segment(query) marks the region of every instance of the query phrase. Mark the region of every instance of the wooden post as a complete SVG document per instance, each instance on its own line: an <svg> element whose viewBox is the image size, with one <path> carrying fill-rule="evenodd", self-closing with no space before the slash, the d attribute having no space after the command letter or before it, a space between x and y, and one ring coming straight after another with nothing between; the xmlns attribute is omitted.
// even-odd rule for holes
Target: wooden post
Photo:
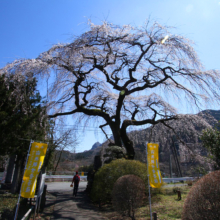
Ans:
<svg viewBox="0 0 220 220"><path fill-rule="evenodd" d="M99 210L101 207L101 199L99 199Z"/></svg>
<svg viewBox="0 0 220 220"><path fill-rule="evenodd" d="M178 196L178 200L181 200L181 191L179 190L177 190Z"/></svg>

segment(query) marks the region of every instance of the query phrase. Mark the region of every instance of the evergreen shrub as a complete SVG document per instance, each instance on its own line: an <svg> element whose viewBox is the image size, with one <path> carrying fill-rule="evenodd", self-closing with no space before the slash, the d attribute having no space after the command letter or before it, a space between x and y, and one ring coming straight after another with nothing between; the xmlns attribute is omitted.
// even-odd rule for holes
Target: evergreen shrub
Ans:
<svg viewBox="0 0 220 220"><path fill-rule="evenodd" d="M92 200L95 202L99 202L101 200L103 203L112 201L111 200L111 196L113 188L114 185L118 178L125 175L133 174L141 178L144 182L146 188L147 190L148 183L147 170L147 166L146 164L139 161L132 160L118 159L117 159L108 164L106 164L99 169L95 175L91 193L90 195Z"/></svg>

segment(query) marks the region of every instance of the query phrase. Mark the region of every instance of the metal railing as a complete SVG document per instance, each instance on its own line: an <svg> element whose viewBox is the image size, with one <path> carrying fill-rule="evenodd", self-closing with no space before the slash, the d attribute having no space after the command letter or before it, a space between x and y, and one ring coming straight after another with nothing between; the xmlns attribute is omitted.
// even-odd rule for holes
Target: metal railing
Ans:
<svg viewBox="0 0 220 220"><path fill-rule="evenodd" d="M71 175L72 176L76 174L74 171L48 171L47 170L46 175ZM85 172L81 171L83 172L79 172L77 173L81 176L87 176L88 172Z"/></svg>
<svg viewBox="0 0 220 220"><path fill-rule="evenodd" d="M67 181L71 181L73 177L75 174L75 172L69 171L58 171L54 172L52 171L48 171L46 174L46 180L52 179L56 181L61 181L63 182L67 180ZM87 176L88 172L78 172L79 176L80 176L81 180L87 180Z"/></svg>
<svg viewBox="0 0 220 220"><path fill-rule="evenodd" d="M172 182L176 182L185 181L193 180L196 178L194 177L176 177L174 178L161 178L164 180L162 181L168 183Z"/></svg>
<svg viewBox="0 0 220 220"><path fill-rule="evenodd" d="M47 181L50 180L54 181L55 180L57 182L71 181L73 179L73 175L46 175L46 179ZM87 176L80 176L80 179L84 181L87 181Z"/></svg>
<svg viewBox="0 0 220 220"><path fill-rule="evenodd" d="M29 215L33 209L35 207L33 206L32 206L23 217L21 220L25 220Z"/></svg>

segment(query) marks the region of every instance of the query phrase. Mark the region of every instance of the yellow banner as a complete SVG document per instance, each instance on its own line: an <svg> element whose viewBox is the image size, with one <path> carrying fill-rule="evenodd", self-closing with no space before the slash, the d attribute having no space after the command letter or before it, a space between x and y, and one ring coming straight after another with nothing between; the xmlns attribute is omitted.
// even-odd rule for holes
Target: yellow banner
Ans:
<svg viewBox="0 0 220 220"><path fill-rule="evenodd" d="M21 188L21 196L25 198L34 198L36 188L36 184L38 175L43 163L46 153L48 144L33 142L35 143L32 143L29 157L25 172L24 173L23 180Z"/></svg>
<svg viewBox="0 0 220 220"><path fill-rule="evenodd" d="M162 177L160 172L159 163L159 158L158 153L159 145L155 143L148 143L147 146L147 158L148 162L149 178L150 186L154 188L160 188L162 186L163 182Z"/></svg>

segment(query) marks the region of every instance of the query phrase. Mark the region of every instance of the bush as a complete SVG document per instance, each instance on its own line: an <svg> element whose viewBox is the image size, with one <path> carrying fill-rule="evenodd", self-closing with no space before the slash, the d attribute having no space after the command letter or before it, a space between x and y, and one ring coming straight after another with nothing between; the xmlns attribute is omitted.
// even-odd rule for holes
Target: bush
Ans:
<svg viewBox="0 0 220 220"><path fill-rule="evenodd" d="M192 220L213 219L220 219L220 170L210 173L203 177L195 183L188 194L184 204L182 216L182 220Z"/></svg>
<svg viewBox="0 0 220 220"><path fill-rule="evenodd" d="M122 214L123 215L131 217L133 219L135 219L134 215L137 208L140 207L143 201L145 189L145 185L142 179L137 176L133 175L126 175L119 178L114 185L112 193L112 202L115 210Z"/></svg>
<svg viewBox="0 0 220 220"><path fill-rule="evenodd" d="M113 187L118 178L125 175L133 174L139 177L143 180L146 187L148 186L147 171L147 165L138 161L133 160L117 159L119 160L114 160L110 163L105 165L99 169L95 176L90 196L93 201L97 202L101 199L102 202L106 202L111 201L111 196Z"/></svg>

